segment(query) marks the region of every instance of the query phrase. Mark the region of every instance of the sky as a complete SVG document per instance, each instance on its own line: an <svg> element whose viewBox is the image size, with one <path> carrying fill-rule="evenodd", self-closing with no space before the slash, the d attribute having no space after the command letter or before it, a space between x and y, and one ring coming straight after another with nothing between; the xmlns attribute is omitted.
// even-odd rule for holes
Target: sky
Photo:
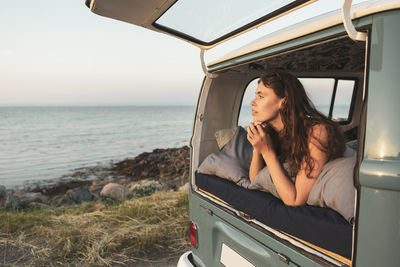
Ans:
<svg viewBox="0 0 400 267"><path fill-rule="evenodd" d="M181 104L194 105L197 101L201 84L204 76L200 63L200 49L183 41L164 34L153 32L140 27L96 15L86 7L83 0L0 0L0 105L114 105ZM206 61L227 53L222 51L236 48L251 38L256 39L267 32L271 32L295 21L304 19L304 13L317 14L321 10L340 7L342 1L320 0L308 6L303 10L296 11L289 19L285 17L258 28L214 49L215 52L206 52Z"/></svg>
<svg viewBox="0 0 400 267"><path fill-rule="evenodd" d="M203 76L199 56L199 48L166 35L149 31L140 27L99 16L91 12L85 5L83 0L37 0L0 0L0 105L26 105L103 104L196 104Z"/></svg>

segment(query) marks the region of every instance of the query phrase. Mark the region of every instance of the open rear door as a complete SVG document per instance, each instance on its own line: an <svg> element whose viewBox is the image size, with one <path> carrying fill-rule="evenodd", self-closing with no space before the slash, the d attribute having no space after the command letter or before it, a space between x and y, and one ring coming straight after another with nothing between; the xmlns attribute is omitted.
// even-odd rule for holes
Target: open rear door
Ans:
<svg viewBox="0 0 400 267"><path fill-rule="evenodd" d="M245 1L239 0L204 0L200 1L192 0L86 0L86 4L91 11L99 15L126 22L156 31L171 35L184 40L197 46L203 49L208 49L222 42L265 23L315 0L272 0L268 1L262 0Z"/></svg>

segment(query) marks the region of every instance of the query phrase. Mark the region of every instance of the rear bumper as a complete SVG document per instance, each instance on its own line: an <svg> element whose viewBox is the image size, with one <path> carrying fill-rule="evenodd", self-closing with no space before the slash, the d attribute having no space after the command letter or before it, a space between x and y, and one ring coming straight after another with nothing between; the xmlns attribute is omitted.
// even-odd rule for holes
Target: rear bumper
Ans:
<svg viewBox="0 0 400 267"><path fill-rule="evenodd" d="M192 262L191 259L192 252L190 251L189 251L185 253L179 258L178 264L177 262L177 267L195 267Z"/></svg>

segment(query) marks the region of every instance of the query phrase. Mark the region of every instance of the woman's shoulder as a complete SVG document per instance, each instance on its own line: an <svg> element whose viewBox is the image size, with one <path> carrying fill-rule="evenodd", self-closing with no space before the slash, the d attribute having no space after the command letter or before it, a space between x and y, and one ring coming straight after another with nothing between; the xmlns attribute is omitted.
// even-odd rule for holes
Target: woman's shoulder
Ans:
<svg viewBox="0 0 400 267"><path fill-rule="evenodd" d="M311 125L309 129L310 129L308 138L309 142L315 145L323 151L325 151L329 154L329 158L333 159L338 157L338 156L342 155L345 149L345 140L343 135L340 131L338 127L333 123L325 122L318 122Z"/></svg>
<svg viewBox="0 0 400 267"><path fill-rule="evenodd" d="M329 126L329 125L322 123L314 123L316 124L311 125L309 129L309 138L315 138L321 140L325 140L328 138Z"/></svg>

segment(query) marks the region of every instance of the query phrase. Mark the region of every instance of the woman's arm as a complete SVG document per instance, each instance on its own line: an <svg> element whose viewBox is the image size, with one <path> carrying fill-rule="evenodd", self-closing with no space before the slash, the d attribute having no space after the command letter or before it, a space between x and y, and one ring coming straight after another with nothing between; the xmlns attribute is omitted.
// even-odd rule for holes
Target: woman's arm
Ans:
<svg viewBox="0 0 400 267"><path fill-rule="evenodd" d="M328 159L327 154L320 149L322 149L321 144L324 145L327 141L327 132L325 127L321 125L317 125L312 128L312 133L309 138L309 147L310 155L314 160L314 168L309 177L308 178L305 171L306 167L304 160L296 176L296 181L294 185L290 179L286 174L280 163L271 143L271 139L269 137L260 126L255 126L250 135L249 140L252 144L254 148L260 151L269 171L277 191L282 200L287 205L296 206L304 205L306 202L313 186L323 166Z"/></svg>
<svg viewBox="0 0 400 267"><path fill-rule="evenodd" d="M264 168L265 164L265 162L263 158L261 153L255 148L253 150L252 158L250 166L249 175L250 181L252 181L257 175L262 168ZM249 138L250 138L249 133L250 135L253 130L254 132L255 126L257 124L251 123L247 129L248 134L247 137L250 142L251 142Z"/></svg>
<svg viewBox="0 0 400 267"><path fill-rule="evenodd" d="M257 175L262 168L264 168L265 164L265 162L262 156L258 151L254 150L253 151L252 158L250 167L249 176L251 182Z"/></svg>

